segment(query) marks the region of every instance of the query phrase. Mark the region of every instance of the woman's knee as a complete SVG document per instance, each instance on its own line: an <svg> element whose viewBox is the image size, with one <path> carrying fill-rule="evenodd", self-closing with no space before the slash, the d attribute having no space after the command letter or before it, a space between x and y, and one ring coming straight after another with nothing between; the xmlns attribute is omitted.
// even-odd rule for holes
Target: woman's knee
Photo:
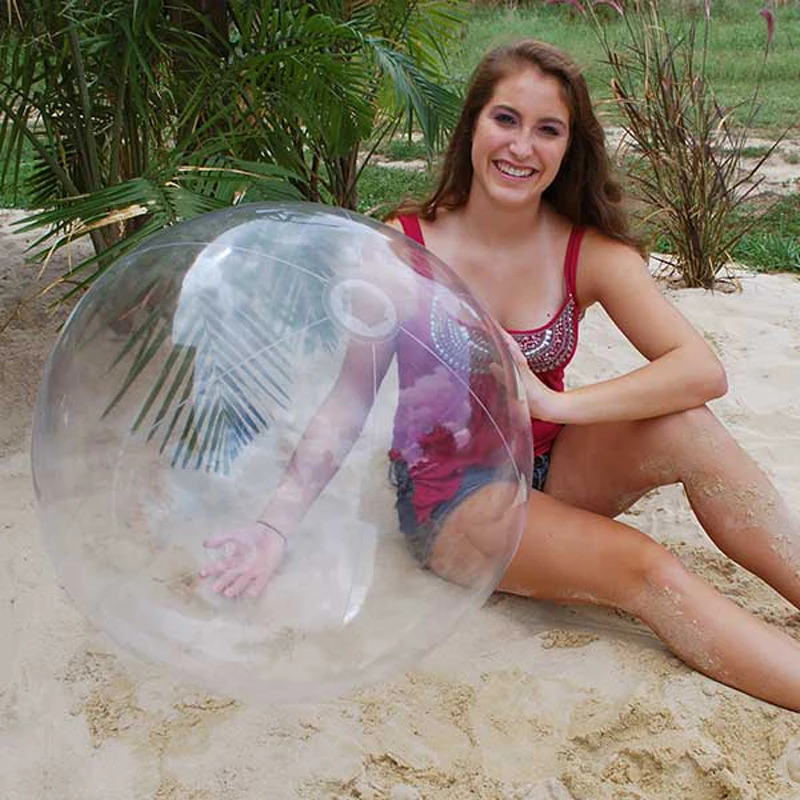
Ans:
<svg viewBox="0 0 800 800"><path fill-rule="evenodd" d="M602 565L600 569L575 567L565 562L548 569L514 561L500 583L499 590L543 601L562 603L589 604L617 608L639 616L647 597L655 586L670 585L671 578L680 567L677 559L661 546L654 542L637 547ZM580 554L572 554L574 561L580 560Z"/></svg>
<svg viewBox="0 0 800 800"><path fill-rule="evenodd" d="M631 571L630 580L620 600L620 607L649 624L655 607L662 607L666 603L678 606L691 580L690 574L679 558L664 547L654 542L653 547L642 553L636 568Z"/></svg>
<svg viewBox="0 0 800 800"><path fill-rule="evenodd" d="M682 482L688 470L692 470L698 460L704 460L704 454L718 447L725 433L724 428L706 405L647 420L641 423L639 442L645 454L640 468L651 475L653 486Z"/></svg>
<svg viewBox="0 0 800 800"><path fill-rule="evenodd" d="M648 587L656 583L680 562L663 546L638 530L603 516L573 508L545 496L540 504L540 513L531 515L532 521L500 585L501 590L542 600L569 603L587 603L631 610Z"/></svg>
<svg viewBox="0 0 800 800"><path fill-rule="evenodd" d="M435 574L443 579L461 586L469 587L485 581L488 574L496 568L490 556L478 549L467 535L450 532L438 536L426 566Z"/></svg>
<svg viewBox="0 0 800 800"><path fill-rule="evenodd" d="M673 585L684 570L680 560L662 545L642 535L643 537L617 555L615 559L609 558L603 569L597 571L592 589L586 598L603 605L612 606L638 615L638 610L643 599L656 587Z"/></svg>

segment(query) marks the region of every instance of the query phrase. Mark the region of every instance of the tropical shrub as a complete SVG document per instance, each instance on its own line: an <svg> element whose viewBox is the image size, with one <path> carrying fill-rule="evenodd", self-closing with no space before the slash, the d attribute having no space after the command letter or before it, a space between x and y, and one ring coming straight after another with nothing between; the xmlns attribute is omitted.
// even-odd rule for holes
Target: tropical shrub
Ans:
<svg viewBox="0 0 800 800"><path fill-rule="evenodd" d="M459 98L444 85L441 54L460 19L446 0L364 0L309 2L258 0L138 0L106 0L88 5L80 0L29 0L16 4L0 30L0 154L4 182L18 183L24 146L34 149L35 165L29 187L34 205L42 210L25 219L26 227L47 229L37 244L39 259L80 236L90 235L95 255L64 276L79 293L122 252L164 226L225 205L259 199L303 199L357 207L357 176L369 159L358 156L366 139L374 148L401 126L419 128L431 149L442 139L456 112Z"/></svg>

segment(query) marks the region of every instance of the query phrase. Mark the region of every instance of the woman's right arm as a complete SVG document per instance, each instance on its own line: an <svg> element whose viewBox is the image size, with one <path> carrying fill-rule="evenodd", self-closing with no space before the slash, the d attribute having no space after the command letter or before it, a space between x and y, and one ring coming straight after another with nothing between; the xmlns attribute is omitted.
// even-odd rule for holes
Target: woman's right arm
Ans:
<svg viewBox="0 0 800 800"><path fill-rule="evenodd" d="M334 476L360 435L379 388L391 362L394 352L393 342L370 343L353 340L348 347L339 377L328 395L312 418L289 463L281 482L257 518L276 528L289 539L305 513Z"/></svg>
<svg viewBox="0 0 800 800"><path fill-rule="evenodd" d="M314 414L290 460L282 479L258 517L247 525L210 537L203 545L212 549L227 548L228 554L202 568L200 578L213 578L212 590L229 597L244 595L255 598L260 595L285 556L289 543L304 515L338 470L360 435L377 393L394 355L394 340L367 342L353 338L348 345L339 375L330 392ZM361 310L365 316L369 314L369 308Z"/></svg>
<svg viewBox="0 0 800 800"><path fill-rule="evenodd" d="M203 545L213 549L226 547L229 553L202 569L201 577L214 579L211 589L227 596L259 596L283 559L291 539L305 514L336 473L360 435L379 388L395 353L395 339L363 341L354 336L348 344L339 375L328 395L314 414L292 456L279 484L256 519L241 528L208 538ZM377 302L374 294L368 291L351 298L353 314L369 328L372 323L380 323L385 316L385 298L391 298L399 322L414 313L417 291L416 280L408 266L408 254L397 248L397 240L385 239L373 248L362 253L365 280L381 290L382 302ZM396 219L388 224L398 229L402 228Z"/></svg>

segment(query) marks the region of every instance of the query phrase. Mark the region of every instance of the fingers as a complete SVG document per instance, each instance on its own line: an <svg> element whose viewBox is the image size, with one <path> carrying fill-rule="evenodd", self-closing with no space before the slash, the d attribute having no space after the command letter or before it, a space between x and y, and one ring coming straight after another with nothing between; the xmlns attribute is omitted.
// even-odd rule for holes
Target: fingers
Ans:
<svg viewBox="0 0 800 800"><path fill-rule="evenodd" d="M524 372L530 369L528 362L522 350L517 342L512 339L510 346L510 353L514 363L520 371Z"/></svg>
<svg viewBox="0 0 800 800"><path fill-rule="evenodd" d="M201 569L199 573L200 577L204 578L219 575L236 566L237 562L241 561L249 549L242 543L234 537L229 535L218 535L208 539L203 542L203 546L207 548L216 549L229 544L233 549L227 556L209 564Z"/></svg>
<svg viewBox="0 0 800 800"><path fill-rule="evenodd" d="M230 598L242 596L253 598L259 597L274 573L275 568L272 564L269 569L263 569L251 568L243 569L235 567L224 572L221 577L212 584L212 591Z"/></svg>
<svg viewBox="0 0 800 800"><path fill-rule="evenodd" d="M501 384L505 378L505 371L504 367L500 364L496 363L490 363L489 368L490 373L494 380Z"/></svg>
<svg viewBox="0 0 800 800"><path fill-rule="evenodd" d="M500 331L507 345L513 353L521 349L519 344L515 338L504 329L500 327Z"/></svg>
<svg viewBox="0 0 800 800"><path fill-rule="evenodd" d="M264 590L271 576L268 576L263 574L254 577L245 591L246 596L253 598L259 597Z"/></svg>
<svg viewBox="0 0 800 800"><path fill-rule="evenodd" d="M199 573L200 577L205 578L219 575L235 567L240 557L238 553L211 563L201 569Z"/></svg>
<svg viewBox="0 0 800 800"><path fill-rule="evenodd" d="M221 577L213 583L211 588L215 593L223 595L227 597L238 597L257 574L254 570L235 567L221 573Z"/></svg>
<svg viewBox="0 0 800 800"><path fill-rule="evenodd" d="M253 570L248 570L243 573L236 571L231 571L230 576L230 581L226 575L226 583L224 589L217 590L217 585L223 581L218 581L213 588L228 597L237 597L241 595L257 575Z"/></svg>

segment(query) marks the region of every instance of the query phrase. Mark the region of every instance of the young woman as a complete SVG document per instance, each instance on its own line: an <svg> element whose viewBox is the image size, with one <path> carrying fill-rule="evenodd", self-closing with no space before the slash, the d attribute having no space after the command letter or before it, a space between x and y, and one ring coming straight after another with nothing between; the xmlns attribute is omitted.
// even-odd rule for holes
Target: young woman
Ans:
<svg viewBox="0 0 800 800"><path fill-rule="evenodd" d="M391 223L430 250L455 271L509 335L524 382L533 423L536 461L524 535L499 588L506 592L565 603L591 603L620 608L640 618L687 664L722 682L779 705L800 711L800 643L740 608L690 571L662 545L614 518L654 487L681 482L702 527L723 552L772 586L800 608L800 547L791 513L769 481L704 404L726 392L725 370L702 338L662 296L628 232L618 186L612 179L603 134L578 67L565 55L547 44L526 40L491 51L476 69L434 193L424 204L402 207ZM491 551L492 510L505 487L488 481L449 505L439 524L424 529L426 564L447 579L462 581ZM564 392L563 371L574 354L582 312L597 302L649 363L634 372L590 386ZM258 540L258 558L243 562L234 556L206 569L217 590L230 595L260 592L283 556L287 535L274 503L247 537Z"/></svg>

